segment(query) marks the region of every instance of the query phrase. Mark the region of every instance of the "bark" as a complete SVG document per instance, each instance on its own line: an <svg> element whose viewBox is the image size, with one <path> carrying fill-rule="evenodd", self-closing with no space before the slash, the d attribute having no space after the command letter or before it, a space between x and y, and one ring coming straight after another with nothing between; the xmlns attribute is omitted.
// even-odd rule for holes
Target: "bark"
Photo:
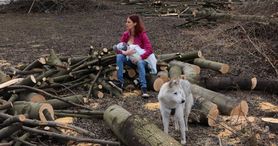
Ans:
<svg viewBox="0 0 278 146"><path fill-rule="evenodd" d="M228 73L229 71L229 65L217 62L204 59L199 58L195 58L197 59L194 59L194 64L204 68L209 68L213 70L221 72L223 74Z"/></svg>
<svg viewBox="0 0 278 146"><path fill-rule="evenodd" d="M204 86L208 89L216 91L217 90L227 90L231 89L244 90L251 90L255 88L257 83L257 82L256 78L251 78L233 77L213 77L215 78L211 78L205 79L204 84L205 84Z"/></svg>
<svg viewBox="0 0 278 146"><path fill-rule="evenodd" d="M21 129L22 125L23 124L17 123L6 127L5 127L1 129L0 130L0 139L3 139L11 136L12 134Z"/></svg>
<svg viewBox="0 0 278 146"><path fill-rule="evenodd" d="M277 94L278 94L278 80L263 80L259 79L258 81L257 79L257 83L255 88L254 89L254 90L258 90L272 93Z"/></svg>
<svg viewBox="0 0 278 146"><path fill-rule="evenodd" d="M47 103L51 104L54 109L60 109L69 107L73 106L70 104L65 102L58 99L50 99L52 100L47 100ZM62 97L61 98L67 101L69 101L73 103L79 104L83 104L84 102L83 96L81 95L72 95L74 96Z"/></svg>
<svg viewBox="0 0 278 146"><path fill-rule="evenodd" d="M24 92L26 93L21 93L19 96L19 100L25 101L36 102L42 102L46 101L45 97L43 95L33 92L28 93Z"/></svg>
<svg viewBox="0 0 278 146"><path fill-rule="evenodd" d="M162 131L155 125L151 123L145 118L141 118L137 115L133 115L121 107L117 105L111 105L104 113L104 119L107 125L111 128L114 133L125 145L132 146L158 146L156 145L165 146L180 146L181 144L167 134Z"/></svg>
<svg viewBox="0 0 278 146"><path fill-rule="evenodd" d="M34 75L31 75L27 77L20 82L16 84L18 85L24 85L29 86L33 86L37 83L35 78Z"/></svg>
<svg viewBox="0 0 278 146"><path fill-rule="evenodd" d="M198 96L202 97L208 100L209 100L217 105L219 110L222 114L229 115L245 115L245 117L248 113L248 105L246 101L244 100L236 99L232 97L223 95L223 94L212 91L199 86L194 84L192 84L191 88L192 92L195 97Z"/></svg>

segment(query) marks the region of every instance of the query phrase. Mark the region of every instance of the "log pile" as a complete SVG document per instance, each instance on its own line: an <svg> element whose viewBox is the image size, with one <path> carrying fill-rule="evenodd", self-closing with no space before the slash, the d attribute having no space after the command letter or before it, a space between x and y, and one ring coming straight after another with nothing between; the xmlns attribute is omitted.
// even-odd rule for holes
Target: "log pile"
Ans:
<svg viewBox="0 0 278 146"><path fill-rule="evenodd" d="M62 139L66 142L70 141L117 145L120 143L105 140L93 139L94 134L91 132L76 126L69 124L62 124L54 121L58 117L63 117L67 116L85 118L94 118L103 119L104 111L94 111L86 105L86 101L90 98L104 98L107 94L116 97L121 97L123 91L116 86L112 81L117 79L117 69L115 63L115 53L110 49L105 48L95 52L91 49L89 55L76 57L65 57L57 55L54 50L50 50L50 54L39 58L29 64L16 68L12 68L5 72L1 71L0 77L1 81L0 88L1 97L0 104L0 116L1 124L0 137L13 144L32 144L27 141L35 135L47 135L54 138ZM162 84L172 79L181 78L189 80L192 84L192 90L196 104L192 111L191 121L204 124L211 126L215 126L219 114L230 115L248 115L248 105L246 101L218 93L211 90L235 89L277 91L275 86L271 86L276 81L269 83L272 84L262 89L262 81L258 82L256 78L247 79L242 79L234 77L226 78L204 78L200 76L201 69L205 68L213 70L223 74L229 74L229 65L205 59L200 51L183 53L162 54L157 56L158 60L157 68L159 72L157 75L147 74L149 90L159 91ZM130 90L136 89L136 82L137 73L136 69L125 66L125 72L124 76L126 83L134 87ZM61 129L68 129L76 131L80 136L74 137L64 134ZM87 92L85 93L71 95L65 94L75 89L81 89L82 86ZM124 130L118 129L114 129L117 136L121 137L126 134ZM137 126L138 117L132 117L136 119L130 121L133 128ZM79 110L64 110L71 107L79 108ZM128 144L130 142L125 139L118 138ZM90 138L85 138L80 135L90 136ZM265 90L270 88L274 88L276 89ZM109 121L106 116L104 119ZM138 126L139 130L143 127ZM140 137L141 141L145 138ZM141 133L133 133L136 135Z"/></svg>

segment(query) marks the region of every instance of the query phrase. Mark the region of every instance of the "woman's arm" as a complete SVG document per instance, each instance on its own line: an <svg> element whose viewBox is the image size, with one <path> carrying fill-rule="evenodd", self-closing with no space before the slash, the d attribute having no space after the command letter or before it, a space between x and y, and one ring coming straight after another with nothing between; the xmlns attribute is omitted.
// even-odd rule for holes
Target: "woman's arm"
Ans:
<svg viewBox="0 0 278 146"><path fill-rule="evenodd" d="M148 37L145 31L144 33L143 31L142 35L142 39L143 47L145 51L145 53L140 56L142 58L140 59L145 59L149 57L149 55L151 55L153 53L152 46Z"/></svg>

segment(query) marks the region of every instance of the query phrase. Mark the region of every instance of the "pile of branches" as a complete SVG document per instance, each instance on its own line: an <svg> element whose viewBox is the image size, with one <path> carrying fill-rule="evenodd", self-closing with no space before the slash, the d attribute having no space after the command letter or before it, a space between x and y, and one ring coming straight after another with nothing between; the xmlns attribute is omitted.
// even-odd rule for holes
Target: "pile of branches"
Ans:
<svg viewBox="0 0 278 146"><path fill-rule="evenodd" d="M6 12L14 12L41 13L47 13L58 12L56 13L65 12L70 12L91 11L97 9L105 9L108 7L103 3L105 2L98 2L94 0L15 0L17 1L12 1L8 4L1 7L3 7L1 11Z"/></svg>

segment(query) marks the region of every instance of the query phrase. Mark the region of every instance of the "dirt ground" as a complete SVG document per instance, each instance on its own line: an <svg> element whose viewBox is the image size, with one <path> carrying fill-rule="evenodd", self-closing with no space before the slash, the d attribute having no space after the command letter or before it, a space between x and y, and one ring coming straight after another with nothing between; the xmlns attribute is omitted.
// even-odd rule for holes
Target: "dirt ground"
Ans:
<svg viewBox="0 0 278 146"><path fill-rule="evenodd" d="M117 43L121 34L125 29L125 20L128 15L136 13L141 14L146 10L152 10L152 7L144 5L121 5L117 2L104 0L106 1L95 1L87 11L83 11L56 13L39 13L11 12L0 14L0 66L3 71L10 65L14 66L29 63L43 55L48 54L50 49L53 49L61 55L66 56L87 55L91 44L96 49L108 48ZM205 58L212 60L229 64L231 68L231 72L225 75L206 69L202 70L202 77L229 76L242 76L255 77L268 80L277 80L278 76L274 68L278 69L278 27L262 23L248 22L239 22L229 21L207 26L202 25L198 25L187 28L178 28L174 26L184 23L185 19L174 17L151 17L142 15L150 39L156 54L179 52L185 52L201 50ZM92 99L90 104L94 105L95 109L105 110L109 106L113 104L119 104L132 113L141 115L148 118L156 124L159 128L163 129L162 123L159 110L150 111L144 108L144 104L151 102L157 102L156 97L157 93L151 92L152 98L145 100L139 97L121 98L116 99L109 97L101 99ZM278 106L278 95L261 91L247 91L235 90L233 91L219 91L222 93L233 97L246 99L249 105L249 116L254 116L261 117L265 115L258 108L259 102L266 101ZM198 145L219 145L218 135L224 128L220 126L214 128L190 123L187 138L187 145L195 146ZM95 138L111 140L117 140L110 129L106 127L103 121L83 119L76 119L75 125L85 128L96 134ZM252 145L249 140L250 136L233 144L232 140L237 141L244 138L234 137L223 138L223 145ZM266 145L277 144L278 136L272 137L261 137L258 142L258 145ZM242 6L238 6L231 12L246 14L255 14L252 10L248 11ZM274 67L272 67L265 57L257 51L247 36L251 38L257 47L263 51L273 63ZM172 126L169 134L179 141L179 132L174 131ZM266 13L257 13L264 15L275 13L275 6ZM50 145L56 143L49 141ZM260 125L262 130L264 125Z"/></svg>

